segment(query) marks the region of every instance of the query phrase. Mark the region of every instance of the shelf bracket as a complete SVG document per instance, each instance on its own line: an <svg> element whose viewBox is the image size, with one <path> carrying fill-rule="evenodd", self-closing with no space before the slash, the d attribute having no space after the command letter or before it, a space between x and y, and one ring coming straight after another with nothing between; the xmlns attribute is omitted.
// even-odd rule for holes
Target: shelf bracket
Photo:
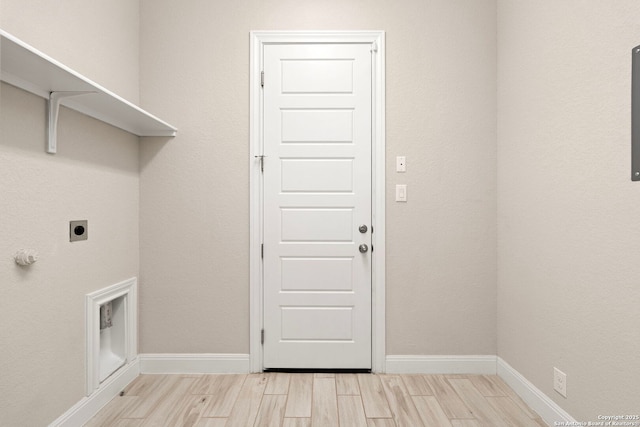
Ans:
<svg viewBox="0 0 640 427"><path fill-rule="evenodd" d="M50 154L55 154L57 151L57 128L59 108L61 100L64 98L96 93L92 91L54 91L49 93L48 104L48 131L46 152Z"/></svg>

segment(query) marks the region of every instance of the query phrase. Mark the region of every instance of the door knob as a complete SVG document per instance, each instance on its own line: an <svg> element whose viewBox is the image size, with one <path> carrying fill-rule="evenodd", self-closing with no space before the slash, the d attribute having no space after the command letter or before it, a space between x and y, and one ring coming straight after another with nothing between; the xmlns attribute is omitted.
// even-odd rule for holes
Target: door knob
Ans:
<svg viewBox="0 0 640 427"><path fill-rule="evenodd" d="M366 253L368 250L368 246L365 244L361 244L359 247L360 254L361 253Z"/></svg>
<svg viewBox="0 0 640 427"><path fill-rule="evenodd" d="M367 226L363 224L364 225L359 226L358 230L359 230L360 233L366 233L368 229L368 227Z"/></svg>

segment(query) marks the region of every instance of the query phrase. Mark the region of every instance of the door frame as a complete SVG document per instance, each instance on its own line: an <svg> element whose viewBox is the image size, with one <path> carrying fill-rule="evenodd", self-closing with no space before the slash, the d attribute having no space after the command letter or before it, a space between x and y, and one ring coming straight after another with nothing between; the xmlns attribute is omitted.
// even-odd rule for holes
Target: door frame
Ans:
<svg viewBox="0 0 640 427"><path fill-rule="evenodd" d="M372 236L372 372L384 373L386 353L385 348L385 35L384 31L251 31L250 36L250 139L249 160L250 182L250 290L250 315L249 319L250 335L250 372L259 372L263 371L263 350L261 342L261 331L263 327L263 266L261 254L261 246L263 242L263 177L258 156L263 153L263 94L261 84L261 75L263 60L263 49L266 44L319 43L371 43L373 55L372 72L372 225L374 232ZM270 161L266 158L265 165Z"/></svg>

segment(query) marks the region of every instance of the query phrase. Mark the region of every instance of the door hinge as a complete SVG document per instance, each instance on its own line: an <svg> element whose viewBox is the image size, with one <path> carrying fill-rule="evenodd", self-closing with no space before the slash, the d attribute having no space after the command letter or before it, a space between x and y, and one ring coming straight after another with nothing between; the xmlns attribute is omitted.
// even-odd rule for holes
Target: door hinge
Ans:
<svg viewBox="0 0 640 427"><path fill-rule="evenodd" d="M263 260L264 256L264 244L261 244L261 257Z"/></svg>
<svg viewBox="0 0 640 427"><path fill-rule="evenodd" d="M264 71L261 71L261 77L260 79L261 87L264 87Z"/></svg>
<svg viewBox="0 0 640 427"><path fill-rule="evenodd" d="M264 343L264 339L265 333L263 328L261 331L261 344L263 345Z"/></svg>

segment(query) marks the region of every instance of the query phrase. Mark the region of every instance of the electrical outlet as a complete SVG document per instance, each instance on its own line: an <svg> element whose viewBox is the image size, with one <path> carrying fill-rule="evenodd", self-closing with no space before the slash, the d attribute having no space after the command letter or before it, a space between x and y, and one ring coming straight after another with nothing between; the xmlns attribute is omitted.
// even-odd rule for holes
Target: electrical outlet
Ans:
<svg viewBox="0 0 640 427"><path fill-rule="evenodd" d="M567 397L566 392L566 385L567 377L565 373L554 367L554 390L566 398Z"/></svg>
<svg viewBox="0 0 640 427"><path fill-rule="evenodd" d="M79 241L88 239L88 220L79 220L77 221L70 221L69 224L70 242Z"/></svg>

